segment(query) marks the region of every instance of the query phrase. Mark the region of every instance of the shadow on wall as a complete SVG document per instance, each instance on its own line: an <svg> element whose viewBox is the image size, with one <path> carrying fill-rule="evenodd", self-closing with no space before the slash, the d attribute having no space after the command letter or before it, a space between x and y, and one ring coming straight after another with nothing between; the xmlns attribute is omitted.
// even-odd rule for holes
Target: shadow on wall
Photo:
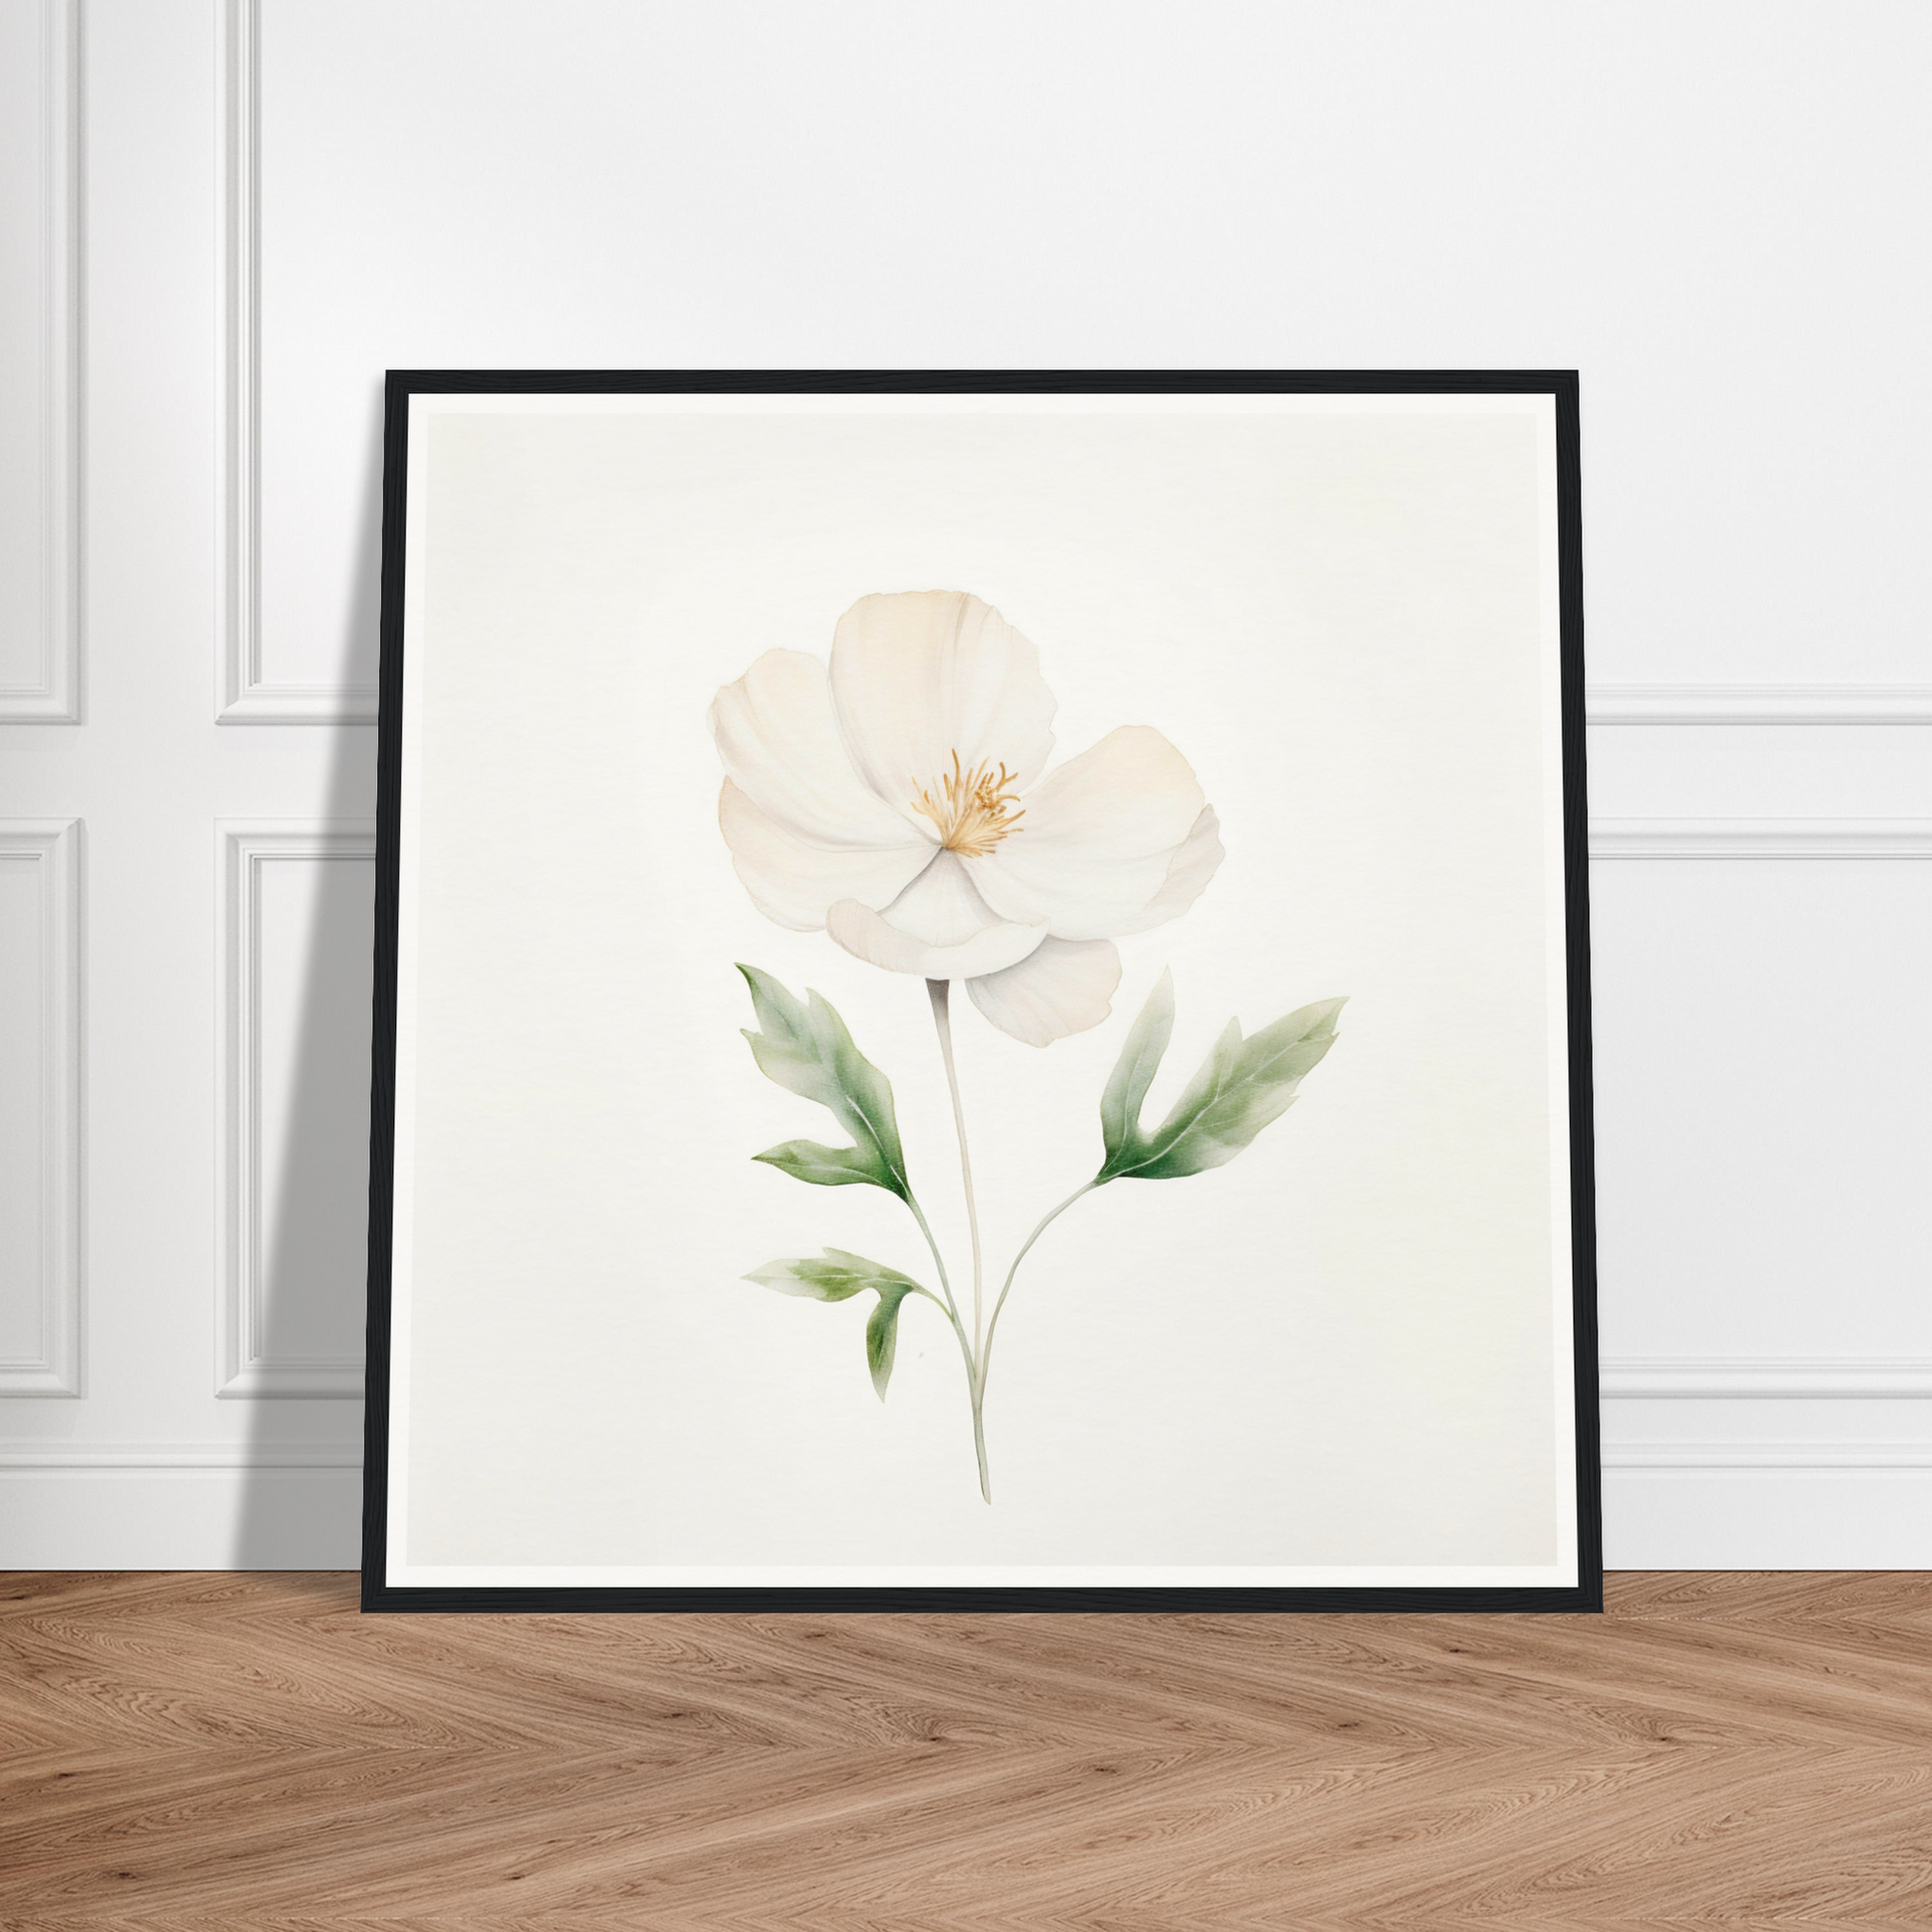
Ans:
<svg viewBox="0 0 1932 1932"><path fill-rule="evenodd" d="M365 859L336 859L261 868L257 930L259 1002L254 1065L261 1179L253 1322L244 1329L261 1394L249 1398L248 1452L229 1560L238 1569L352 1569L359 1563L361 1403L359 1398L364 1319L373 865ZM326 733L332 751L319 817L330 825L372 824L375 813L375 727L277 727L276 733ZM378 397L370 443L346 655L361 657L379 622L382 414Z"/></svg>

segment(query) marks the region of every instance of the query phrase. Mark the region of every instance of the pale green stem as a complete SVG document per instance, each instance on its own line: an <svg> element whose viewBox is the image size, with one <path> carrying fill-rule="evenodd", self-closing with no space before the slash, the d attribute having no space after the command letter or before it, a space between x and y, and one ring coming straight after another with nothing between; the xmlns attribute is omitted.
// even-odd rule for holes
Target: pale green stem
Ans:
<svg viewBox="0 0 1932 1932"><path fill-rule="evenodd" d="M976 1360L980 1350L982 1327L982 1248L961 1093L956 1071L949 1017L949 981L929 979L926 984L946 1073L955 1123L973 1264L973 1346Z"/></svg>
<svg viewBox="0 0 1932 1932"><path fill-rule="evenodd" d="M990 1505L992 1499L984 1428L982 1394L976 1382L969 1382L972 1404L975 1449L978 1471L983 1500Z"/></svg>
<svg viewBox="0 0 1932 1932"><path fill-rule="evenodd" d="M973 1354L953 1298L944 1261L925 1216L909 1190L904 1197L918 1225L934 1261L944 1300L927 1295L946 1314L960 1344L969 1382L973 1379L975 1370Z"/></svg>
<svg viewBox="0 0 1932 1932"><path fill-rule="evenodd" d="M1016 1256L997 1299L978 1358L976 1371L969 1365L976 1448L979 1457L982 1491L989 1504L991 1499L984 1445L984 1404L993 1343L999 1319L1021 1263L1048 1225L1076 1201L1102 1183L1098 1178L1087 1182L1042 1218L1030 1235Z"/></svg>
<svg viewBox="0 0 1932 1932"><path fill-rule="evenodd" d="M920 1289L947 1316L961 1350L971 1401L977 1460L983 1497L991 1501L978 1381L973 1352L953 1299L944 1262L924 1214L908 1190L904 1197L917 1222L930 1250L945 1298L943 1303Z"/></svg>
<svg viewBox="0 0 1932 1932"><path fill-rule="evenodd" d="M1088 1181L1045 1215L1029 1236L1016 1256L995 1305L979 1357L978 1374L978 1400L983 1401L992 1348L998 1322L1020 1265L1046 1228L1073 1203L1103 1183L1097 1178Z"/></svg>
<svg viewBox="0 0 1932 1932"><path fill-rule="evenodd" d="M962 1098L956 1070L949 1017L949 982L930 978L926 983L953 1109L973 1264L973 1330L971 1346L967 1348L962 1324L961 1342L965 1349L977 1464L983 1498L991 1503L990 1477L985 1440L983 1413L983 1379L979 1364L982 1331L983 1278L982 1247Z"/></svg>
<svg viewBox="0 0 1932 1932"><path fill-rule="evenodd" d="M926 1242L933 1259L948 1312L957 1323L958 1317L944 1261L928 1222L909 1188L904 1197Z"/></svg>

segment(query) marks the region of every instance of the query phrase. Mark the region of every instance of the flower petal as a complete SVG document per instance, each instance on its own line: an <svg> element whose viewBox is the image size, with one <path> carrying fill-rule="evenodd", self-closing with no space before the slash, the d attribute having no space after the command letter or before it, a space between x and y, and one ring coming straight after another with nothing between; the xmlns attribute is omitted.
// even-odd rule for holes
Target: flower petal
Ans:
<svg viewBox="0 0 1932 1932"><path fill-rule="evenodd" d="M710 709L709 723L728 775L759 810L799 836L823 846L874 849L937 844L936 834L880 799L862 781L843 743L823 663L805 653L775 649L760 656L741 679L720 689Z"/></svg>
<svg viewBox="0 0 1932 1932"><path fill-rule="evenodd" d="M973 886L958 856L942 849L892 901L875 901L887 922L928 945L946 947L960 945L987 928L1004 923L989 907ZM866 901L866 895L854 892L850 897Z"/></svg>
<svg viewBox="0 0 1932 1932"><path fill-rule="evenodd" d="M1122 973L1118 952L1109 940L1070 941L1049 937L1023 961L1002 971L970 980L967 991L989 1022L1025 1043L1042 1047L1063 1036L1091 1029L1107 1018Z"/></svg>
<svg viewBox="0 0 1932 1932"><path fill-rule="evenodd" d="M1199 820L1206 802L1190 766L1166 738L1148 727L1124 727L1057 768L1023 798L1024 817L991 853L965 860L970 876L994 912L1024 923L1047 921L1054 937L1093 940L1131 929L1163 890L1177 855Z"/></svg>
<svg viewBox="0 0 1932 1932"><path fill-rule="evenodd" d="M954 755L968 772L984 762L1004 763L1023 785L1035 779L1051 754L1054 699L1039 674L1035 646L980 599L957 592L924 592L864 597L839 620L831 652L830 686L844 740L858 772L882 800L909 812L913 799L952 770Z"/></svg>
<svg viewBox="0 0 1932 1932"><path fill-rule="evenodd" d="M758 908L776 923L798 930L821 930L831 903L848 897L874 906L890 903L933 858L933 848L911 838L897 848L823 845L801 837L784 822L764 812L731 779L724 781L719 800L719 821L739 878Z"/></svg>
<svg viewBox="0 0 1932 1932"><path fill-rule="evenodd" d="M1114 928L1114 937L1139 932L1167 922L1188 909L1212 878L1225 856L1218 832L1218 819L1211 805L1202 810L1188 836L1172 861L1165 882L1152 902L1130 922Z"/></svg>
<svg viewBox="0 0 1932 1932"><path fill-rule="evenodd" d="M995 920L954 943L933 943L892 921L893 906L884 915L851 898L834 904L827 913L826 930L840 944L859 957L888 970L940 980L969 979L1011 967L1037 947L1046 936L1044 925L1025 926Z"/></svg>

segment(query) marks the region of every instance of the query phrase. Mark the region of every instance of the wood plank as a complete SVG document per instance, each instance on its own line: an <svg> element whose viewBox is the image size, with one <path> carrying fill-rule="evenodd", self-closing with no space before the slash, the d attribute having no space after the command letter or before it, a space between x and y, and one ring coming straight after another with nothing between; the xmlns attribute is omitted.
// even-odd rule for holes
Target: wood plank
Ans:
<svg viewBox="0 0 1932 1932"><path fill-rule="evenodd" d="M541 1932L546 1928L1137 1928L1485 1929L1926 1927L1932 1915L1932 1577L1869 1575L1614 1577L1604 1617L360 1617L353 1577L139 1575L0 1578L0 1927Z"/></svg>

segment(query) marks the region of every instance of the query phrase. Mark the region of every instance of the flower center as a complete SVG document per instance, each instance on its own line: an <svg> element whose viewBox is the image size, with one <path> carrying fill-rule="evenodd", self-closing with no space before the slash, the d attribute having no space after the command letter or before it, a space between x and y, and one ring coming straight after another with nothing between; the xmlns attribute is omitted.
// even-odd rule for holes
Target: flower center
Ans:
<svg viewBox="0 0 1932 1932"><path fill-rule="evenodd" d="M990 760L963 771L957 751L952 755L952 772L941 776L912 800L912 807L935 824L943 848L966 856L985 856L1016 828L1025 811L1017 805L1017 775L1009 772L1002 762L996 768Z"/></svg>

